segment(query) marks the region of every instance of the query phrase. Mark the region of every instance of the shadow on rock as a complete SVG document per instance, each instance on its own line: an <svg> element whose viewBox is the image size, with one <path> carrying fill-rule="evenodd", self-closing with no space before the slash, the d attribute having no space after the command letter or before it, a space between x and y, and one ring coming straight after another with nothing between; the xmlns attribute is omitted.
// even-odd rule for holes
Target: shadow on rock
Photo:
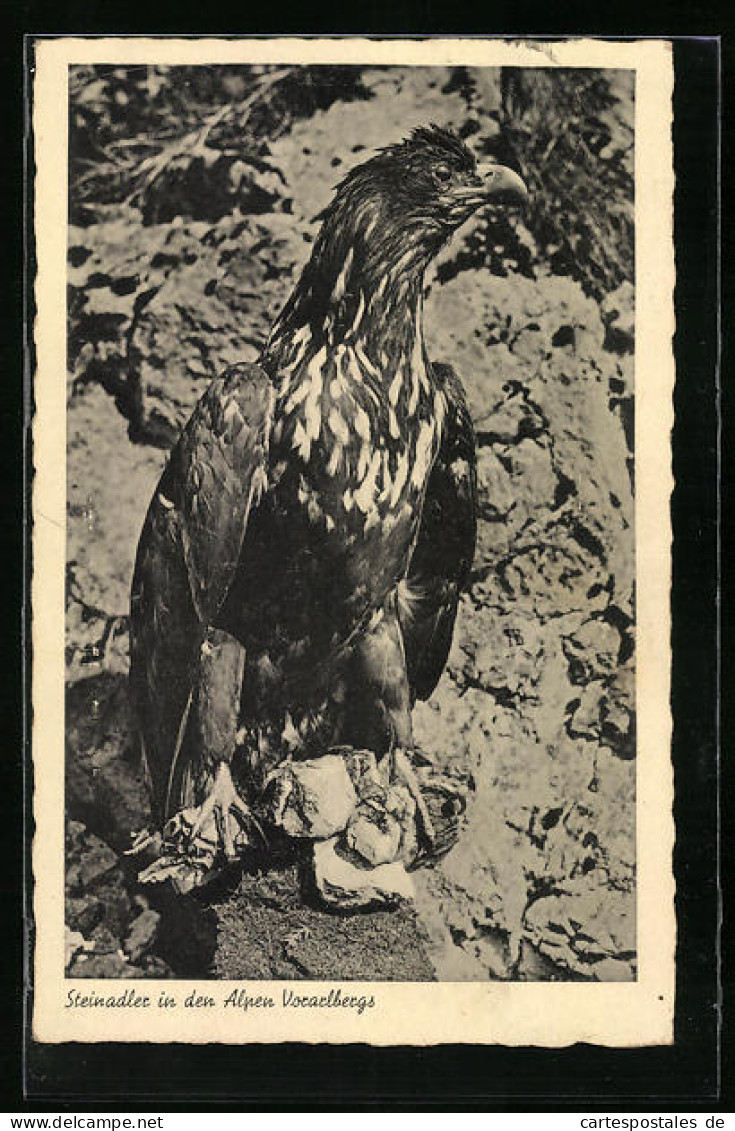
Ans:
<svg viewBox="0 0 735 1131"><path fill-rule="evenodd" d="M81 822L92 832L101 837L120 854L130 846L131 833L150 823L150 808L140 766L131 741L131 721L126 678L122 675L102 672L68 686L66 694L66 812L68 818Z"/></svg>

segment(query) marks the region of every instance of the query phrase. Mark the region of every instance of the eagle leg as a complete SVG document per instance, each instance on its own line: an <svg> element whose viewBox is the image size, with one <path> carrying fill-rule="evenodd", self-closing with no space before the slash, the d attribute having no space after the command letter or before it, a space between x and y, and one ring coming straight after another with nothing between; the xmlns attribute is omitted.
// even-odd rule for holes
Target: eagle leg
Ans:
<svg viewBox="0 0 735 1131"><path fill-rule="evenodd" d="M238 725L245 659L244 648L232 637L220 630L210 628L200 649L191 736L183 743L179 764L172 765L166 807L171 816L164 830L164 843L182 856L206 854L213 859L221 852L228 861L236 859L252 827L260 829L248 806L236 790L230 766L239 738Z"/></svg>
<svg viewBox="0 0 735 1131"><path fill-rule="evenodd" d="M413 736L411 716L411 700L402 632L395 606L388 602L379 619L356 645L354 678L347 738L356 746L364 746L375 751L377 756L387 755L388 780L403 782L414 800L418 826L428 852L432 850L436 839L435 828L408 754L413 750Z"/></svg>
<svg viewBox="0 0 735 1131"><path fill-rule="evenodd" d="M248 843L250 826L260 827L237 792L228 761L220 761L216 767L210 791L200 806L182 808L167 821L162 833L139 837L131 850L131 855L143 851L151 844L158 856L138 877L141 883L153 883L170 880L177 891L183 894L208 883L222 871L222 855L228 863L233 861Z"/></svg>
<svg viewBox="0 0 735 1131"><path fill-rule="evenodd" d="M427 847L432 848L436 842L436 832L418 780L405 750L399 746L395 746L390 753L390 776L392 780L399 780L405 784L414 800L422 832L427 843Z"/></svg>
<svg viewBox="0 0 735 1131"><path fill-rule="evenodd" d="M241 828L247 829L253 819L248 807L239 796L232 779L229 763L222 760L217 766L212 790L201 805L187 838L190 845L196 845L202 833L206 834L207 828L211 821L215 822L226 860L233 860L237 858L238 853L235 847L235 834L240 832Z"/></svg>

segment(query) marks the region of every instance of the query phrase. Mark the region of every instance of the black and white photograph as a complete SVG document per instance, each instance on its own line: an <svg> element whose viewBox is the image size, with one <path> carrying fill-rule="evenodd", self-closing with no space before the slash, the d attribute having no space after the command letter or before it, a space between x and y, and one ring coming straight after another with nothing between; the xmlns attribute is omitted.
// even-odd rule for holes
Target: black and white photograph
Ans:
<svg viewBox="0 0 735 1131"><path fill-rule="evenodd" d="M667 504L666 446L670 404L657 413L645 385L667 389L670 331L641 319L639 247L668 198L645 210L639 192L641 96L635 62L600 63L495 44L496 62L454 49L436 58L359 48L339 62L243 48L240 57L181 61L151 39L144 50L99 51L65 66L63 220L52 270L63 279L66 356L38 373L54 383L56 462L45 473L65 511L50 536L64 557L39 603L63 595L63 689L60 696L63 781L39 800L54 837L55 939L63 917L63 949L54 960L65 1024L90 1028L97 1006L124 993L183 1001L186 992L252 1019L270 996L284 1015L338 1017L357 1035L393 984L446 994L554 982L558 993L616 984L622 1004L641 981L641 911L656 864L641 868L642 772L658 772L663 867L670 844L665 679L645 675L666 640L666 531L641 519L638 487ZM650 955L673 956L667 873ZM650 429L642 448L638 398L647 396ZM669 246L657 249L666 294ZM35 447L43 485L44 433ZM116 1025L115 1006L96 1025Z"/></svg>

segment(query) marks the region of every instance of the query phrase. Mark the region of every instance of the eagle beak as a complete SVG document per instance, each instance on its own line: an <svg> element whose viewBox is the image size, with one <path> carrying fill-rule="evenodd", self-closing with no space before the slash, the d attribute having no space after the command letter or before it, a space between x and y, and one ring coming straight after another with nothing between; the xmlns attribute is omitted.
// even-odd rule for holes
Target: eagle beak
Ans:
<svg viewBox="0 0 735 1131"><path fill-rule="evenodd" d="M491 162L486 162L477 166L477 175L482 184L486 201L495 204L524 204L528 198L528 191L524 182L518 174L510 168Z"/></svg>

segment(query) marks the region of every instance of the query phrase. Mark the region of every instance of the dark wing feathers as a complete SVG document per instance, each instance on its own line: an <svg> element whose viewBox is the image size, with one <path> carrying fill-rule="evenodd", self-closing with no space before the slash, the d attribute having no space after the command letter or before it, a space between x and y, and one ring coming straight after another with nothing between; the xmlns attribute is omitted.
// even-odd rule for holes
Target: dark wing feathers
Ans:
<svg viewBox="0 0 735 1131"><path fill-rule="evenodd" d="M476 541L476 463L475 434L461 383L449 365L434 363L433 368L436 380L443 387L448 404L441 444L429 477L417 541L412 555L406 580L399 595L399 614L403 631L408 675L413 698L427 699L433 691L444 669L450 650L459 597L469 578Z"/></svg>
<svg viewBox="0 0 735 1131"><path fill-rule="evenodd" d="M163 820L169 770L182 720L187 712L194 668L203 634L191 598L191 592L181 549L181 516L171 502L169 490L176 481L170 463L150 504L138 547L131 597L130 644L130 694L138 718L142 760L156 821Z"/></svg>
<svg viewBox="0 0 735 1131"><path fill-rule="evenodd" d="M266 485L265 465L272 410L272 387L264 370L255 364L232 367L209 386L182 436L178 450L180 495L179 504L182 520L182 546L195 607L202 622L211 623L225 599L238 562L249 514Z"/></svg>
<svg viewBox="0 0 735 1131"><path fill-rule="evenodd" d="M138 547L131 597L130 688L141 725L144 758L157 817L163 817L168 787L199 675L200 650L206 631L225 598L233 578L251 510L265 484L265 466L273 391L265 371L255 365L238 365L208 387L173 452L151 502Z"/></svg>

